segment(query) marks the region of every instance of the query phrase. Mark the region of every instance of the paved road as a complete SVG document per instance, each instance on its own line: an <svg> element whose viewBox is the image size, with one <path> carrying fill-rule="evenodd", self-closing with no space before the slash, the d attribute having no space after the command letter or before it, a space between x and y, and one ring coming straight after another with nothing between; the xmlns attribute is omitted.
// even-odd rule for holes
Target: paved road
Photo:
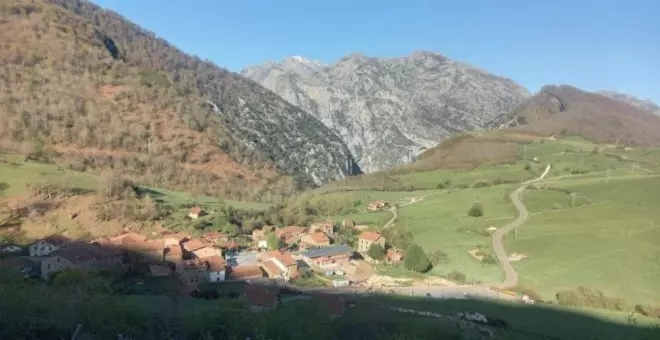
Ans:
<svg viewBox="0 0 660 340"><path fill-rule="evenodd" d="M529 216L528 212L525 207L520 198L521 193L526 189L529 184L542 180L546 176L550 169L550 165L548 165L544 171L538 178L525 182L518 188L511 193L510 197L519 214L518 218L509 224L497 230L492 236L492 243L495 253L502 268L505 274L505 279L503 282L496 285L498 288L505 289L516 286L518 282L518 276L515 270L509 261L505 250L502 244L502 240L503 236L526 222Z"/></svg>
<svg viewBox="0 0 660 340"><path fill-rule="evenodd" d="M390 211L393 215L391 219L382 227L382 229L386 229L392 226L398 216L398 209L395 207L391 207L391 208L387 210ZM412 198L411 201L407 202L403 204L399 205L400 208L406 206L414 204L419 202L425 199L425 198L429 196L428 194L427 196L417 197Z"/></svg>

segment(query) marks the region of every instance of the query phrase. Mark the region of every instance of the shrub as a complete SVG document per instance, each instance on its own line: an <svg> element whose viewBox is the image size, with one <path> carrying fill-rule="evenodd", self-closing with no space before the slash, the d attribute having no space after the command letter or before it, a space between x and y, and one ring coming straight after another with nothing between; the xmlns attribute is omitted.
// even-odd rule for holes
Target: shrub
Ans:
<svg viewBox="0 0 660 340"><path fill-rule="evenodd" d="M465 189L469 188L469 185L465 183L460 183L455 186L455 187L459 189Z"/></svg>
<svg viewBox="0 0 660 340"><path fill-rule="evenodd" d="M413 244L407 249L405 258L404 259L404 267L409 270L422 273L428 271L431 267L431 263L427 255L421 247L415 244Z"/></svg>
<svg viewBox="0 0 660 340"><path fill-rule="evenodd" d="M611 297L605 296L603 292L592 288L584 287L578 287L577 289L571 290L566 290L556 293L556 298L559 304L574 306L581 306L614 310L621 311L630 309L628 305L623 299L616 297Z"/></svg>
<svg viewBox="0 0 660 340"><path fill-rule="evenodd" d="M525 171L531 171L532 168L530 164L526 164L524 168Z"/></svg>
<svg viewBox="0 0 660 340"><path fill-rule="evenodd" d="M369 248L367 252L367 255L373 259L379 261L384 259L385 257L385 252L383 248L380 244L374 243Z"/></svg>
<svg viewBox="0 0 660 340"><path fill-rule="evenodd" d="M497 260L495 258L492 254L485 254L481 261L482 263L487 264L497 264Z"/></svg>
<svg viewBox="0 0 660 340"><path fill-rule="evenodd" d="M488 187L492 185L489 182L485 181L477 181L473 186L473 188L479 188Z"/></svg>
<svg viewBox="0 0 660 340"><path fill-rule="evenodd" d="M660 307L656 306L642 305L639 304L634 307L635 312L636 312L645 316L651 317L660 318Z"/></svg>
<svg viewBox="0 0 660 340"><path fill-rule="evenodd" d="M465 274L461 272L455 270L453 271L452 271L446 275L447 279L448 279L457 283L458 283L462 284L466 282L467 278Z"/></svg>
<svg viewBox="0 0 660 340"><path fill-rule="evenodd" d="M471 208L467 211L468 216L475 217L481 217L484 215L484 211L483 206L479 203L474 203Z"/></svg>
<svg viewBox="0 0 660 340"><path fill-rule="evenodd" d="M431 262L434 266L443 263L447 263L448 261L448 255L444 252L441 250L436 250L429 255L429 258Z"/></svg>
<svg viewBox="0 0 660 340"><path fill-rule="evenodd" d="M445 189L446 187L444 183L439 183L438 185L437 183L436 189Z"/></svg>

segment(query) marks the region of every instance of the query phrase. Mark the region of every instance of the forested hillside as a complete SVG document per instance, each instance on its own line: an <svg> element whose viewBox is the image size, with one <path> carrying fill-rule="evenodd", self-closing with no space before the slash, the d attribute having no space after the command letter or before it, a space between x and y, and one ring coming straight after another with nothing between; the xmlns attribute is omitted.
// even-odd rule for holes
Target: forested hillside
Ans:
<svg viewBox="0 0 660 340"><path fill-rule="evenodd" d="M117 15L84 1L68 0L9 0L0 5L0 58L4 61L0 75L0 110L4 123L0 127L3 146L20 150L42 160L65 162L75 169L90 171L112 169L131 176L142 182L242 199L268 199L288 194L297 187L319 184L360 172L345 145L316 118L289 104L261 86L207 62L185 54L161 39Z"/></svg>

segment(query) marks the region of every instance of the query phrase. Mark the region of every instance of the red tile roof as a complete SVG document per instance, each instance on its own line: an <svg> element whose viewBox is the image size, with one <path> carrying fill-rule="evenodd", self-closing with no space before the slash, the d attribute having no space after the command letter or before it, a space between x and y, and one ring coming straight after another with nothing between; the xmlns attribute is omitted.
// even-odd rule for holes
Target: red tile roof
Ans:
<svg viewBox="0 0 660 340"><path fill-rule="evenodd" d="M218 272L225 271L226 267L225 259L220 256L210 256L212 257L207 257L202 259L202 261L206 262L209 271L216 272Z"/></svg>
<svg viewBox="0 0 660 340"><path fill-rule="evenodd" d="M287 266L294 265L298 262L292 257L290 253L286 252L281 252L277 250L273 251L270 251L265 254L267 254L266 259L274 258L276 259L284 265Z"/></svg>
<svg viewBox="0 0 660 340"><path fill-rule="evenodd" d="M273 276L278 275L283 273L284 271L273 262L270 259L269 261L263 262L262 265L266 272Z"/></svg>
<svg viewBox="0 0 660 340"><path fill-rule="evenodd" d="M201 241L196 239L192 239L192 240L185 241L182 245L184 249L191 252L205 247L208 246L202 242Z"/></svg>
<svg viewBox="0 0 660 340"><path fill-rule="evenodd" d="M165 248L164 252L165 256L181 256L182 254L182 250L180 246L172 246Z"/></svg>
<svg viewBox="0 0 660 340"><path fill-rule="evenodd" d="M310 238L316 243L322 243L329 242L329 239L325 233L320 232L316 232L312 234L311 233Z"/></svg>
<svg viewBox="0 0 660 340"><path fill-rule="evenodd" d="M190 209L190 213L193 214L197 214L201 213L202 209L199 207L194 207Z"/></svg>
<svg viewBox="0 0 660 340"><path fill-rule="evenodd" d="M232 268L230 275L231 278L235 279L250 278L250 277L263 276L263 273L261 269L258 265L243 265Z"/></svg>
<svg viewBox="0 0 660 340"><path fill-rule="evenodd" d="M305 232L306 228L297 226L287 226L276 231L276 235L279 237L287 238L291 235L296 235L296 236Z"/></svg>
<svg viewBox="0 0 660 340"><path fill-rule="evenodd" d="M127 241L129 242L124 242L124 246L129 249L137 251L154 251L161 250L165 249L163 240L152 240L150 241L135 242Z"/></svg>
<svg viewBox="0 0 660 340"><path fill-rule="evenodd" d="M376 232L371 232L368 231L361 233L359 236L360 239L364 239L369 241L374 242L378 241L382 236L382 235Z"/></svg>

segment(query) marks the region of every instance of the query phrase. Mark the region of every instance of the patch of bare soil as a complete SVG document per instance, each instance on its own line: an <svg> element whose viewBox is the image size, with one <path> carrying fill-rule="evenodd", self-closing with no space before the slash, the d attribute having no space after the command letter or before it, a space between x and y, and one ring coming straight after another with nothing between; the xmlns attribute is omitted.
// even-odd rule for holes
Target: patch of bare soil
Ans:
<svg viewBox="0 0 660 340"><path fill-rule="evenodd" d="M468 250L468 253L474 258L480 261L481 261L485 258L484 257L480 249L470 249L472 250Z"/></svg>
<svg viewBox="0 0 660 340"><path fill-rule="evenodd" d="M115 95L125 91L129 90L129 87L125 85L104 85L99 87L98 92L99 95L102 99L111 100Z"/></svg>

